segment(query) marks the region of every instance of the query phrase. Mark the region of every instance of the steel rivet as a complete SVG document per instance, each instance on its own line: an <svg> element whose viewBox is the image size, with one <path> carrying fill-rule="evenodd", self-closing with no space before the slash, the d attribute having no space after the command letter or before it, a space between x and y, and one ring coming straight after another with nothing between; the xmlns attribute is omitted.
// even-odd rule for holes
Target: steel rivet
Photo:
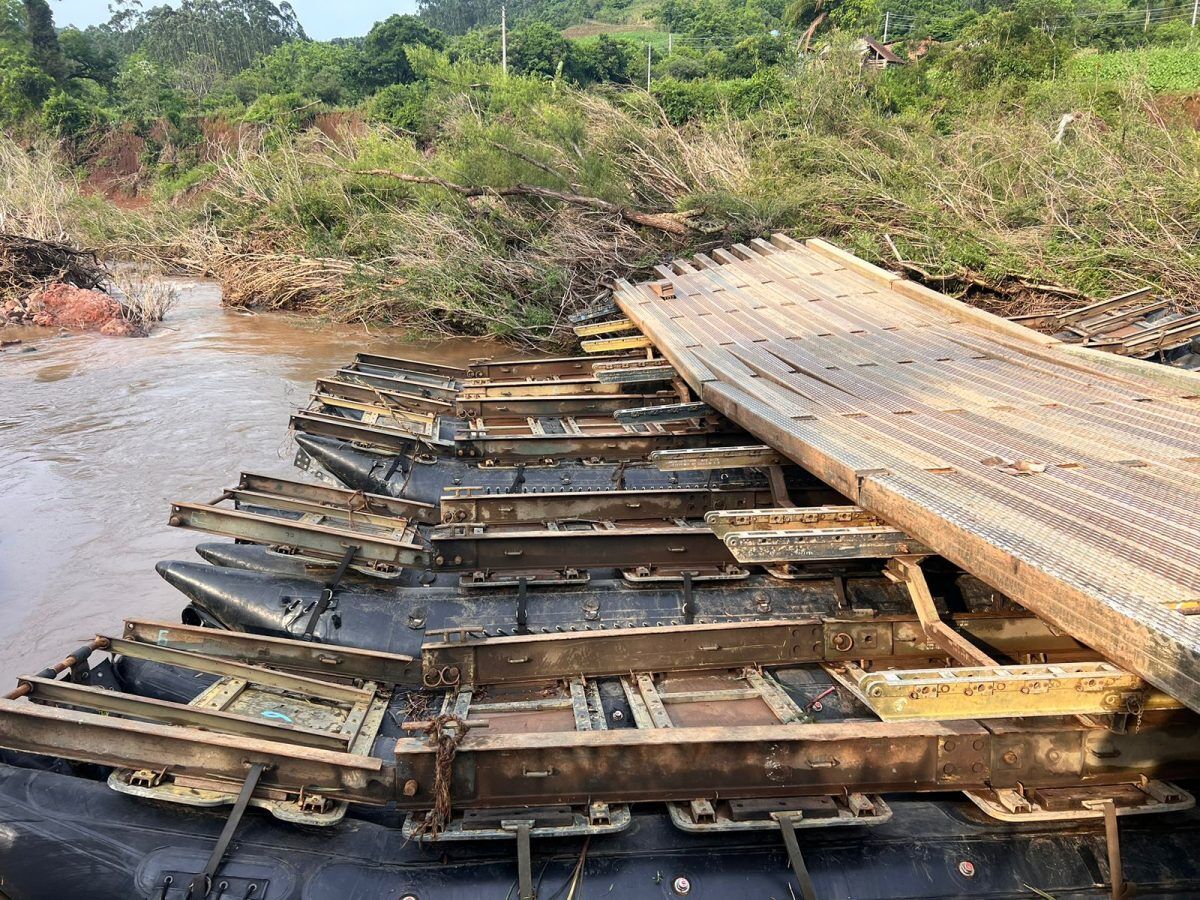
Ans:
<svg viewBox="0 0 1200 900"><path fill-rule="evenodd" d="M970 878L974 876L975 872L975 866L971 861L963 860L958 864L958 871L965 877Z"/></svg>
<svg viewBox="0 0 1200 900"><path fill-rule="evenodd" d="M675 879L672 886L674 892L679 895L686 895L690 893L691 887L690 881L686 878L681 876Z"/></svg>

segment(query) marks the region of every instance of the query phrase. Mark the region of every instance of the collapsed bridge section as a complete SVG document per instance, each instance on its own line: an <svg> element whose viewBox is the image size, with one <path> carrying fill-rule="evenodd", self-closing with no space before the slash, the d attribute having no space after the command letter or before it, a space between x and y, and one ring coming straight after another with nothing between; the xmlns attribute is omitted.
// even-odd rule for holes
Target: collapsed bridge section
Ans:
<svg viewBox="0 0 1200 900"><path fill-rule="evenodd" d="M1200 589L1200 376L1071 346L985 313L869 264L818 239L800 243L778 235L659 267L660 280L635 286L623 281L613 295L617 305L705 402L869 511L1191 707L1200 711Z"/></svg>

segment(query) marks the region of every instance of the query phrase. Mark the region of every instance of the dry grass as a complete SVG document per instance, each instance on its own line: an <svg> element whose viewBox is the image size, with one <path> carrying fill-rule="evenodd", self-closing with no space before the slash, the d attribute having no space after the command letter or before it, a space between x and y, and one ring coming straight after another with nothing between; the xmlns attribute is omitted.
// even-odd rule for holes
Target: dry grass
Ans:
<svg viewBox="0 0 1200 900"><path fill-rule="evenodd" d="M18 234L44 241L67 242L75 235L73 209L79 195L79 184L73 173L60 162L50 147L38 147L27 151L8 138L0 137L0 233Z"/></svg>
<svg viewBox="0 0 1200 900"><path fill-rule="evenodd" d="M154 325L162 321L168 312L177 303L178 295L174 287L160 276L137 266L121 266L112 273L109 291L121 305L123 318L132 324L142 333L148 333Z"/></svg>

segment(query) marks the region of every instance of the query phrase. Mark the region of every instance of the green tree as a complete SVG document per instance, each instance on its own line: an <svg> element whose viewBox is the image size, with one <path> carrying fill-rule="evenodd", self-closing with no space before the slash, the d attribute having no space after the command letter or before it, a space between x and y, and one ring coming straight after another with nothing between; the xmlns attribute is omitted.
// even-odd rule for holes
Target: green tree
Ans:
<svg viewBox="0 0 1200 900"><path fill-rule="evenodd" d="M627 83L631 80L630 75L635 49L627 42L614 39L608 35L602 34L594 42L586 43L577 42L571 49L569 76L578 83L599 82L612 82Z"/></svg>
<svg viewBox="0 0 1200 900"><path fill-rule="evenodd" d="M295 41L286 44L261 57L249 68L235 77L229 85L229 91L242 102L249 103L262 94L282 94L295 91L305 96L317 98L331 105L357 102L364 95L360 83L362 52L352 45L307 41Z"/></svg>
<svg viewBox="0 0 1200 900"><path fill-rule="evenodd" d="M51 93L54 87L54 81L36 65L29 53L0 47L0 120L9 123L16 122L35 112Z"/></svg>
<svg viewBox="0 0 1200 900"><path fill-rule="evenodd" d="M89 29L85 31L70 27L63 30L59 35L59 40L71 77L86 78L109 87L115 79L120 65L120 59L116 46L96 29Z"/></svg>
<svg viewBox="0 0 1200 900"><path fill-rule="evenodd" d="M440 50L444 43L444 35L427 27L413 16L395 15L373 26L363 43L361 81L365 87L375 89L394 84L408 84L416 78L404 49L406 44L421 44L431 40L438 44L428 44Z"/></svg>
<svg viewBox="0 0 1200 900"><path fill-rule="evenodd" d="M510 65L517 74L553 76L557 73L559 66L567 63L571 48L570 42L555 28L545 23L535 23L513 34L510 41L509 52Z"/></svg>
<svg viewBox="0 0 1200 900"><path fill-rule="evenodd" d="M36 63L43 72L53 80L61 82L67 77L67 68L58 39L53 20L53 16L46 0L23 0L28 38Z"/></svg>
<svg viewBox="0 0 1200 900"><path fill-rule="evenodd" d="M305 35L290 4L284 1L277 5L269 0L183 0L177 8L166 5L151 8L123 21L121 26L129 28L130 49L140 51L153 61L166 66L194 65L196 56L208 57L219 74L233 74L246 68L260 55L290 41L304 39Z"/></svg>

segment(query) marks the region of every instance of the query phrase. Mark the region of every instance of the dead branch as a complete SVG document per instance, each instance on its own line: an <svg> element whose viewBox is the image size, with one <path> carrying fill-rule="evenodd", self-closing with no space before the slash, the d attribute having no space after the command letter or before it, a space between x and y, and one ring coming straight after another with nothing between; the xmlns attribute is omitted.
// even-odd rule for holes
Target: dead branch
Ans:
<svg viewBox="0 0 1200 900"><path fill-rule="evenodd" d="M816 31L827 17L827 12L822 11L813 21L806 30L801 40L801 52L807 52L810 48L811 42Z"/></svg>
<svg viewBox="0 0 1200 900"><path fill-rule="evenodd" d="M559 191L534 185L518 184L504 188L464 185L433 176L410 175L389 170L369 169L347 173L394 178L407 183L437 186L466 198L524 196L556 201L617 215L628 222L679 236L687 235L693 230L688 214L634 210L595 197Z"/></svg>
<svg viewBox="0 0 1200 900"><path fill-rule="evenodd" d="M1039 282L1030 276L1017 273L1005 273L997 279L987 280L972 272L963 269L943 274L930 272L918 264L903 258L890 235L885 235L885 240L892 252L897 266L905 271L918 276L922 282L932 282L940 284L957 283L967 287L973 287L996 294L1010 296L1029 291L1054 294L1066 297L1090 299L1088 294L1072 288L1056 284Z"/></svg>

